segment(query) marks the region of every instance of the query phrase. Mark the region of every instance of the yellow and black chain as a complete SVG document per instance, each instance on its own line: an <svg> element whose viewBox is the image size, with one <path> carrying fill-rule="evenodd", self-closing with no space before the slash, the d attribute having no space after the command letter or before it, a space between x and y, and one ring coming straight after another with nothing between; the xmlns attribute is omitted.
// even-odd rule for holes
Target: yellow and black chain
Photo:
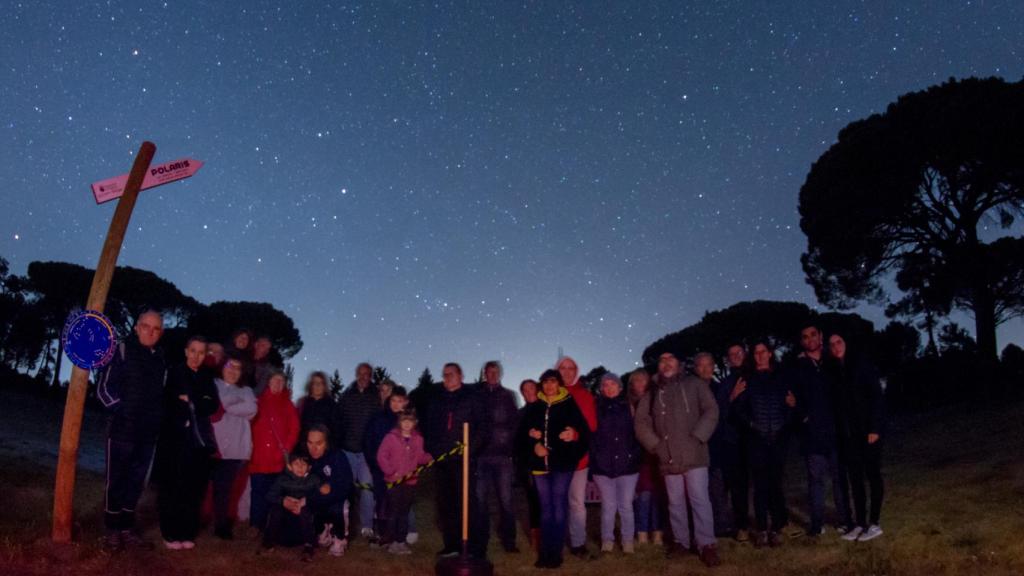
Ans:
<svg viewBox="0 0 1024 576"><path fill-rule="evenodd" d="M452 449L427 463L419 466L413 471L407 474L395 481L386 483L386 487L388 490L407 481L412 478L416 477L421 473L438 463L454 455L462 454L465 445L458 441ZM358 489L373 491L373 485L369 483L353 482Z"/></svg>

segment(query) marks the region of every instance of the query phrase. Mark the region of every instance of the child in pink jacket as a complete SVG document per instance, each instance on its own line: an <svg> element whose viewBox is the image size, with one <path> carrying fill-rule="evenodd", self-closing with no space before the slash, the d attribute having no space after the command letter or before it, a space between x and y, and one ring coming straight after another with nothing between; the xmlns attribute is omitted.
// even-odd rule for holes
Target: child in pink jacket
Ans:
<svg viewBox="0 0 1024 576"><path fill-rule="evenodd" d="M419 466L430 462L432 458L424 449L423 436L416 430L417 418L413 410L405 410L399 415L396 427L384 437L377 454L377 462L387 483L396 482L414 471ZM406 543L409 513L414 500L417 477L413 476L393 486L387 491L382 512L384 531L380 544L393 554L410 554L411 550Z"/></svg>

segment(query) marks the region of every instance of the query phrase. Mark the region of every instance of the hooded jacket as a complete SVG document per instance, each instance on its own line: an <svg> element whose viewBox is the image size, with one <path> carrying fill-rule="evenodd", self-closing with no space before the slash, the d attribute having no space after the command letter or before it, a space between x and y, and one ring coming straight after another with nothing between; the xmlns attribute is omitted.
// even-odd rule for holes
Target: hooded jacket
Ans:
<svg viewBox="0 0 1024 576"><path fill-rule="evenodd" d="M412 472L419 466L431 462L431 455L424 450L424 441L422 435L414 429L410 437L403 437L400 430L395 428L385 436L377 453L376 460L386 482L394 482ZM417 477L412 477L404 483L411 485L416 485Z"/></svg>
<svg viewBox="0 0 1024 576"><path fill-rule="evenodd" d="M516 435L518 454L528 455L525 466L534 474L545 474L549 472L571 472L576 470L580 460L588 451L591 434L589 425L570 394L564 387L559 387L558 392L550 399L540 391L538 401L526 406ZM576 440L565 442L559 437L566 427L572 427L576 432ZM538 443L548 447L549 454L545 459L535 453L534 448ZM541 439L535 439L529 435L531 428L541 432Z"/></svg>
<svg viewBox="0 0 1024 576"><path fill-rule="evenodd" d="M681 474L693 469L709 466L709 453L707 443L715 429L718 419L718 406L707 383L696 377L679 373L670 378L663 378L660 374L655 377L654 386L647 392L638 405L635 420L635 430L637 438L644 447L658 456L662 475Z"/></svg>
<svg viewBox="0 0 1024 576"><path fill-rule="evenodd" d="M253 451L249 467L250 473L277 473L282 471L286 465L285 454L293 450L299 434L299 421L297 412L291 400L287 388L275 395L268 386L258 399L258 412L252 423Z"/></svg>

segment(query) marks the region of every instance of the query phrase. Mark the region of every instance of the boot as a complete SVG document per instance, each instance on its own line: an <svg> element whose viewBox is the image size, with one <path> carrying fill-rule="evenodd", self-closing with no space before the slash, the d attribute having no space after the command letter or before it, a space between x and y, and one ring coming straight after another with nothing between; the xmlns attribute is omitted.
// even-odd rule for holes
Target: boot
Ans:
<svg viewBox="0 0 1024 576"><path fill-rule="evenodd" d="M530 545L534 551L539 551L540 547L540 528L531 528L529 534Z"/></svg>
<svg viewBox="0 0 1024 576"><path fill-rule="evenodd" d="M636 540L638 545L646 545L649 541L649 537L648 532L637 532L636 536L637 536Z"/></svg>
<svg viewBox="0 0 1024 576"><path fill-rule="evenodd" d="M663 545L663 531L657 530L652 532L652 543L655 545Z"/></svg>

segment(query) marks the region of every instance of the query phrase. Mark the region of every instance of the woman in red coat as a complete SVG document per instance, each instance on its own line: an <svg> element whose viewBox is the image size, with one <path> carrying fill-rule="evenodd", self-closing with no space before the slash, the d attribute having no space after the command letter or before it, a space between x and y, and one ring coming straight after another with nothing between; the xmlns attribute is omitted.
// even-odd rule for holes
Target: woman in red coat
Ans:
<svg viewBox="0 0 1024 576"><path fill-rule="evenodd" d="M284 373L279 371L270 376L267 387L258 399L258 412L252 423L252 432L253 448L249 468L251 476L251 497L250 520L251 525L261 530L265 527L269 511L266 495L277 476L284 470L287 455L293 448L298 438L300 427L298 413L292 402Z"/></svg>

